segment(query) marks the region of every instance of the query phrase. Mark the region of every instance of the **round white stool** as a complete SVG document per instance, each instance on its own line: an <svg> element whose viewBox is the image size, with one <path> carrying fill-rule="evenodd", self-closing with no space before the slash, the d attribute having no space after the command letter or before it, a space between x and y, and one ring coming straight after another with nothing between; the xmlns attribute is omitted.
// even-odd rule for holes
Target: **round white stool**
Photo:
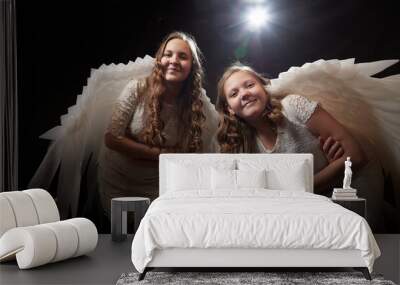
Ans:
<svg viewBox="0 0 400 285"><path fill-rule="evenodd" d="M126 239L127 235L127 212L134 212L134 234L139 226L141 220L145 214L150 204L150 199L142 197L120 197L118 198L113 198L111 201L111 232L113 241L122 241Z"/></svg>

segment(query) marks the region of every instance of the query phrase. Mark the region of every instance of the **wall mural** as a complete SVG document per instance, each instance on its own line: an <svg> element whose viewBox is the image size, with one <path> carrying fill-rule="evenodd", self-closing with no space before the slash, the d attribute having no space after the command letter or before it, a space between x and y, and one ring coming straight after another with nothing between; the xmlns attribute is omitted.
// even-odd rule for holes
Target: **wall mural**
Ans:
<svg viewBox="0 0 400 285"><path fill-rule="evenodd" d="M20 63L21 77L30 78L33 94L46 93L49 97L56 90L69 97L49 112L53 118L42 124L42 132L31 130L24 134L41 149L24 178L29 187L51 188L63 217L85 215L97 221L107 220L111 198L121 196L142 196L154 199L158 196L158 156L162 153L197 152L306 152L314 154L315 193L331 197L334 187L342 187L346 158L350 155L352 163L352 185L359 196L367 199L367 220L376 232L400 232L399 145L400 134L399 65L394 51L385 48L384 36L397 52L400 42L391 38L389 25L385 35L380 34L380 27L387 27L392 17L380 18L370 23L365 19L373 12L365 8L360 1L330 10L334 4L295 6L285 1L277 3L254 3L237 1L233 4L206 1L203 5L188 3L155 9L145 6L142 14L113 24L113 28L99 25L93 35L83 29L91 25L82 16L91 7L83 7L81 24L74 42L83 44L82 55L73 47L74 60L84 62L81 67L64 62L63 78L56 84L50 71L41 69L51 65L51 59L43 57L42 63L30 57L28 61ZM89 54L103 37L115 41L102 47L94 54ZM21 42L28 42L26 23L21 20ZM134 27L141 21L154 32L148 39L142 27ZM75 76L80 78L74 82L74 90L61 90L59 85L66 86ZM46 15L66 32L73 28ZM36 102L41 115L49 109L48 105ZM36 80L27 71L30 67L39 70ZM386 15L388 7L377 8L376 15ZM98 22L104 24L121 17L111 16ZM55 44L63 44L62 36L53 35ZM22 154L32 148L25 142L22 146ZM356 22L350 26L351 18L359 19L365 27ZM122 6L110 6L111 11L121 11ZM27 87L21 87L22 96L28 96ZM24 120L22 130L29 129L29 122ZM321 11L328 11L332 17L322 16ZM105 7L95 7L96 11L106 12ZM72 77L74 65L80 71ZM183 11L188 11L182 18L176 16ZM111 30L121 28L114 37ZM50 146L38 137L51 141ZM58 57L51 51L47 57ZM20 15L27 7L20 6ZM60 123L53 123L61 114ZM360 43L352 43L358 36ZM104 52L107 61L101 60ZM170 16L164 11L174 11Z"/></svg>

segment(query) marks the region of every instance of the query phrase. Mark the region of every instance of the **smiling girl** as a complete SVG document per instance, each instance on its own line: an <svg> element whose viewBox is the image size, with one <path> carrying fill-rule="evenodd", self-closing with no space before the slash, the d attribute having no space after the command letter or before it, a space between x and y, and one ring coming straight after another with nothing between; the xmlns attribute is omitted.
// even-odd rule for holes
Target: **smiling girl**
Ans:
<svg viewBox="0 0 400 285"><path fill-rule="evenodd" d="M110 211L110 201L113 197L130 196L141 196L153 199L158 196L158 157L161 152L214 152L211 134L216 131L218 121L215 109L202 88L203 80L203 70L200 58L200 51L192 37L182 32L175 32L168 35L160 46L156 54L154 69L148 77L141 81L134 80L130 81L123 91L114 108L110 124L105 135L105 146L100 154L99 163L99 180L102 205L108 215Z"/></svg>
<svg viewBox="0 0 400 285"><path fill-rule="evenodd" d="M293 153L312 153L314 157L314 185L316 193L322 193L342 172L345 159L350 156L355 167L360 167L365 164L366 158L361 148L349 132L318 104L299 95L288 95L280 98L271 96L266 89L270 81L249 67L237 64L227 69L218 83L218 95L216 107L220 115L220 125L218 133L218 140L220 144L221 152L236 153L242 152ZM343 151L339 158L329 162L320 146L319 137L326 139L330 137L342 147Z"/></svg>

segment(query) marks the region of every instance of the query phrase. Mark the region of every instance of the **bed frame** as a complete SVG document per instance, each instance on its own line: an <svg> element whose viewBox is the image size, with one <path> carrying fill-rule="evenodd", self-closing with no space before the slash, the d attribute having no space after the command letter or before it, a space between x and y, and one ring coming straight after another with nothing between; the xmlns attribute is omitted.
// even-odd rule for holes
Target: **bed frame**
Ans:
<svg viewBox="0 0 400 285"><path fill-rule="evenodd" d="M170 248L168 249L159 249L155 250L152 261L148 264L143 273L139 274L139 280L143 279L148 271L159 268L236 268L240 271L245 271L246 268L302 268L306 267L315 268L328 268L349 267L362 272L367 281L372 279L359 250L340 250L318 249L280 249L218 248L203 249L193 248ZM309 164L309 169L308 178L310 183L307 192L313 192L313 156L309 154L226 154L162 154L160 158L159 170L160 176L160 195L166 192L165 186L167 179L167 161L180 159L206 159L211 161L223 158L253 158L257 157L268 156L268 159L275 160L289 159L297 161L302 160Z"/></svg>
<svg viewBox="0 0 400 285"><path fill-rule="evenodd" d="M143 273L140 274L139 280L142 280L147 272L155 268L236 268L240 271L246 271L246 268L303 268L307 267L312 268L326 268L349 267L362 272L367 281L372 279L359 250L331 250L309 249L239 249L235 248L227 249L191 249L171 248L173 249L156 250L152 260L148 265Z"/></svg>

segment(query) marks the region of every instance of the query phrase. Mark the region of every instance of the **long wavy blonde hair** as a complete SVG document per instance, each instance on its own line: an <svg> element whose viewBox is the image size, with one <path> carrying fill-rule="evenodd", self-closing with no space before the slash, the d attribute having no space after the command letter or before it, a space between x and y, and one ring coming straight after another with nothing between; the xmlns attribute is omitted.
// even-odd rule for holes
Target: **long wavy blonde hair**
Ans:
<svg viewBox="0 0 400 285"><path fill-rule="evenodd" d="M179 131L184 140L178 143L174 146L178 151L187 152L198 152L202 150L203 143L201 138L203 125L205 120L205 116L203 112L203 104L200 98L201 97L204 75L202 64L202 55L193 37L188 34L181 32L174 32L166 36L155 55L155 65L152 72L146 79L144 84L139 85L138 94L144 102L147 109L148 115L142 134L144 142L150 146L161 147L165 146L167 142L163 133L164 123L160 116L162 109L161 101L166 91L166 87L164 81L164 75L161 64L161 60L166 46L169 41L173 39L180 39L186 42L191 50L192 58L192 66L188 77L185 81L181 92L177 98L177 105L178 119L180 124Z"/></svg>
<svg viewBox="0 0 400 285"><path fill-rule="evenodd" d="M255 129L244 120L235 115L231 114L228 109L228 105L224 88L225 83L235 72L243 71L253 75L264 87L265 92L268 94L267 87L270 83L270 81L250 67L237 62L226 69L218 83L218 93L216 107L220 117L220 121L217 136L220 147L220 151L224 153L252 153L256 152ZM276 126L282 122L283 115L280 101L283 97L278 97L274 98L269 95L269 101L267 104L264 114L264 118L269 121L276 132Z"/></svg>

